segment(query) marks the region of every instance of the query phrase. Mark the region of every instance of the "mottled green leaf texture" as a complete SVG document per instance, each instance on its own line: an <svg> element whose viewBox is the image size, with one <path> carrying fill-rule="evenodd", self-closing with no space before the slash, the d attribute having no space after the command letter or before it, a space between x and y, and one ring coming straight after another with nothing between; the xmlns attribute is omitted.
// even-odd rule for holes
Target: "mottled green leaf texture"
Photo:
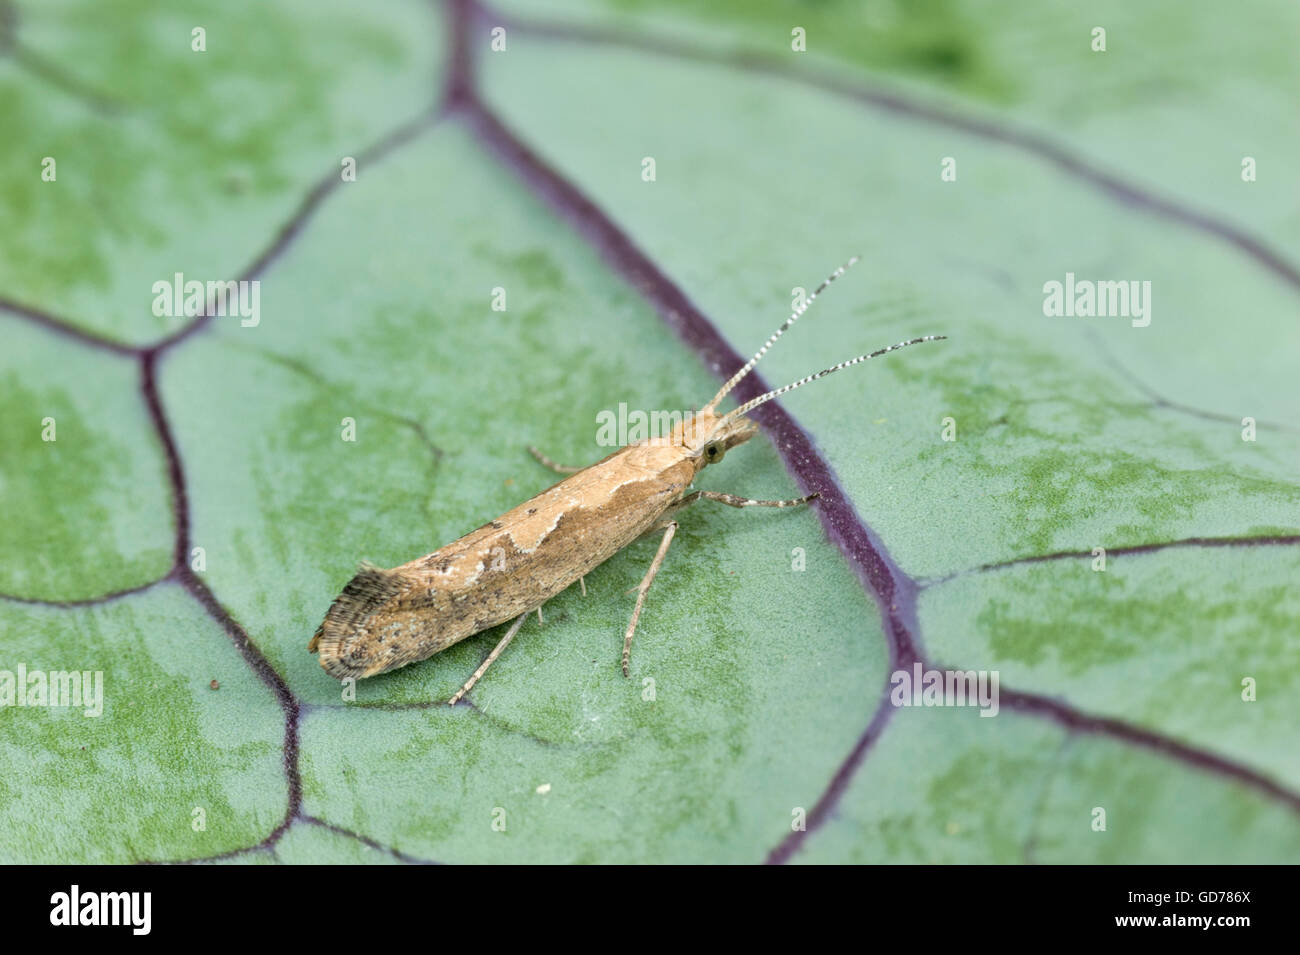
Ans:
<svg viewBox="0 0 1300 955"><path fill-rule="evenodd" d="M272 4L0 0L0 816L0 861L312 863L669 862L1294 862L1300 858L1300 129L1300 10L1281 0L1197 7L1159 2L516 0L294 0ZM602 458L601 415L698 409L833 267L861 256L757 367L769 388L902 339L948 336L834 375L762 408L760 436L699 476L698 487L756 498L821 497L800 509L690 507L649 594L626 679L618 668L623 634L658 536L640 539L545 605L459 706L444 705L503 635L497 628L396 672L341 686L306 648L310 636L360 560L389 568L435 550L554 483L526 446L573 465ZM970 674L985 697L902 688L904 678Z"/></svg>

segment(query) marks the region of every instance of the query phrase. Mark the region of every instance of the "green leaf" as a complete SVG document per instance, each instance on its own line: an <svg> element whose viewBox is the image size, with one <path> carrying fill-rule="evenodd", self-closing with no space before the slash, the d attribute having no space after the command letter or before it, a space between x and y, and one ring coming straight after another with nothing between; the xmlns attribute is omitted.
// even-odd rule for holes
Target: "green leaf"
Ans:
<svg viewBox="0 0 1300 955"><path fill-rule="evenodd" d="M0 858L5 861L556 862L1129 862L1290 861L1300 847L1300 765L1289 732L1300 717L1300 572L1296 184L1289 168L1300 144L1282 89L1298 70L1281 29L1258 37L1234 8L1188 20L1171 5L1017 8L964 3L655 5L566 1L474 12L468 4L292 4L253 13L213 4L182 17L158 4L19 4L0 72L12 143L0 161L7 255L0 257L2 475L0 700L5 670L103 672L103 708L0 707ZM746 358L829 269L856 252L864 256L759 366L774 386L897 340L938 332L950 339L871 362L781 399L793 417L702 474L700 487L769 499L824 489L812 508L738 511L701 502L687 512L642 616L627 680L617 665L632 598L658 543L640 540L544 607L459 708L442 707L501 636L494 630L345 694L305 645L360 559L390 567L436 549L553 483L525 446L568 464L595 461L601 411L697 409L733 367L709 367L709 322ZM917 654L930 666L998 672L999 711L890 705L890 678ZM1151 321L1045 317L1043 284L1065 277L1152 282ZM153 282L258 279L261 321L154 316ZM1088 48L1094 25L1107 25L1108 52ZM1259 181L1241 181L1242 156L1258 160ZM793 27L807 30L808 53L790 50ZM42 157L58 159L57 181L41 181ZM506 27L506 50L489 49L492 25ZM1259 1L1259 16L1296 17Z"/></svg>

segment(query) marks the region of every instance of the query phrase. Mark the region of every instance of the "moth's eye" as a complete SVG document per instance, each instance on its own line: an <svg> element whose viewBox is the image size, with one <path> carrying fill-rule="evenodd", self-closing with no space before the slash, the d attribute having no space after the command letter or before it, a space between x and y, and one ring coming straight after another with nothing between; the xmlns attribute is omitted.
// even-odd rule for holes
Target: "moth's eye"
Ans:
<svg viewBox="0 0 1300 955"><path fill-rule="evenodd" d="M711 460L716 460L718 456L719 450L716 445L709 445L706 449L706 455Z"/></svg>

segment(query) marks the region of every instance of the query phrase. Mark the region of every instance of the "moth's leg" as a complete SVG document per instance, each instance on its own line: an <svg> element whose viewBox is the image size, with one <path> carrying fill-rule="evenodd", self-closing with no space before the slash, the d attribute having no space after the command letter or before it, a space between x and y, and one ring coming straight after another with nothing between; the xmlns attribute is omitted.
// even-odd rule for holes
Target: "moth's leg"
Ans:
<svg viewBox="0 0 1300 955"><path fill-rule="evenodd" d="M481 678L490 666L501 654L513 639L530 613L526 611L515 619L504 636L466 683L453 696L448 702L448 706L455 706Z"/></svg>
<svg viewBox="0 0 1300 955"><path fill-rule="evenodd" d="M679 525L676 521L669 521L657 552L645 576L637 589L638 595L634 611L625 635L625 640L622 655L622 672L625 677L629 677L629 662L632 639L643 607L646 594L656 575Z"/></svg>
<svg viewBox="0 0 1300 955"><path fill-rule="evenodd" d="M674 508L683 507L699 499L712 500L734 507L741 508L754 506L775 507L788 507L804 504L818 497L818 493L811 494L801 498L781 500L761 500L745 498L735 495L718 492L701 490L686 496Z"/></svg>
<svg viewBox="0 0 1300 955"><path fill-rule="evenodd" d="M580 575L579 580L582 595L585 597L587 595L587 591L585 585L585 577Z"/></svg>
<svg viewBox="0 0 1300 955"><path fill-rule="evenodd" d="M535 447L530 445L526 448L534 458L544 466L558 473L565 474L572 474L584 469L578 466L568 466L557 464Z"/></svg>

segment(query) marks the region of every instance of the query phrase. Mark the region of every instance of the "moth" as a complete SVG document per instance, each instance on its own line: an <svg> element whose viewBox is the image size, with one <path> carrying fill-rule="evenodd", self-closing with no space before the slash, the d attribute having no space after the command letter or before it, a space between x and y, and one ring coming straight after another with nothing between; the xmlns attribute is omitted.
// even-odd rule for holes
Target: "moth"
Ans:
<svg viewBox="0 0 1300 955"><path fill-rule="evenodd" d="M645 534L662 531L659 547L637 589L637 598L624 638L620 668L627 677L632 640L649 591L678 528L674 515L697 500L709 500L735 507L788 507L807 503L816 495L786 500L758 500L691 487L696 475L754 436L758 426L744 415L769 400L847 367L913 345L946 338L929 334L861 355L754 398L725 413L717 407L828 286L859 260L856 256L835 271L801 303L749 361L732 376L703 408L681 421L671 432L625 446L590 466L578 468L559 466L532 447L528 448L543 465L570 476L504 514L438 550L389 570L363 563L332 604L308 646L327 673L340 680L371 677L423 660L469 637L509 621L509 628L473 675L448 702L455 706L508 646L530 614L577 581L585 592L584 576Z"/></svg>

